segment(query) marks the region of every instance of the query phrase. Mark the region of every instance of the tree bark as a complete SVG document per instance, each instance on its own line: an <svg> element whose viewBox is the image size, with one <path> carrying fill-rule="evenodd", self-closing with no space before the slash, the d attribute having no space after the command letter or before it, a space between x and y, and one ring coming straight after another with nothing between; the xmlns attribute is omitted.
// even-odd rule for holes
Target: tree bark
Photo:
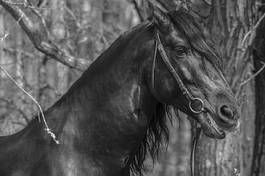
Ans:
<svg viewBox="0 0 265 176"><path fill-rule="evenodd" d="M84 67L83 59L79 58L79 59L72 56L68 53L62 48L55 44L53 40L50 39L50 34L47 28L46 22L36 7L32 6L27 0L26 3L15 3L15 5L10 2L0 0L0 5L12 16L25 32L31 41L35 48L46 55L67 66L71 68L76 69L83 72L86 67ZM74 60L79 61L74 63Z"/></svg>
<svg viewBox="0 0 265 176"><path fill-rule="evenodd" d="M253 155L252 168L251 172L251 176L264 176L265 174L265 92L264 94L265 86L265 73L264 68L255 78L256 107L255 130L255 135ZM265 63L265 32L264 34L265 28L265 20L264 17L257 29L256 34L256 38L255 38L253 43L254 67L257 72L262 67L263 67ZM261 11L264 15L265 9L265 8L260 8ZM263 0L262 1L264 5L265 1Z"/></svg>
<svg viewBox="0 0 265 176"><path fill-rule="evenodd" d="M223 56L224 66L224 72L238 100L241 110L241 128L235 132L227 134L226 138L222 140L217 140L211 139L203 135L202 136L198 144L196 155L195 176L238 176L249 176L251 168L252 151L253 145L255 108L254 93L254 85L252 80L243 85L242 82L252 74L252 62L248 44L250 38L247 38L246 42L242 42L245 35L251 28L255 22L257 18L255 14L255 1L249 0L244 1L238 0L231 1L223 0L218 1L193 1L190 8L197 15L208 30L215 43L219 46Z"/></svg>
<svg viewBox="0 0 265 176"><path fill-rule="evenodd" d="M74 1L70 0L38 1L8 1L0 0L0 63L14 78L21 77L18 81L31 94L36 98L44 109L52 105L59 96L63 94L72 82L80 76L81 72L75 70L83 70L101 53L110 45L115 38L134 24L135 24L135 14L131 13L133 8L129 6L129 2L116 0L111 1L107 0L78 0ZM23 97L21 92L7 77L4 73L0 71L0 135L7 135L23 128L27 123L21 123L22 116L28 122L38 112L33 109L36 105L26 96ZM114 17L108 23L103 20L103 14ZM108 11L103 7L106 2L110 5ZM2 40L5 34L9 34L7 38ZM19 128L13 128L19 124Z"/></svg>

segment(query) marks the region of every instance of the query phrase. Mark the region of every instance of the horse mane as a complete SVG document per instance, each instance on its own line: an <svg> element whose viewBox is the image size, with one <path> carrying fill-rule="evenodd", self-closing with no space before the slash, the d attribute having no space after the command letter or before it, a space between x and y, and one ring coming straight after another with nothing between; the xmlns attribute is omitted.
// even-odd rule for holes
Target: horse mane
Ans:
<svg viewBox="0 0 265 176"><path fill-rule="evenodd" d="M131 153L128 159L128 165L125 167L129 167L132 174L138 175L142 175L145 168L144 163L147 156L150 156L153 161L159 156L159 152L161 148L167 144L169 139L168 119L172 119L172 117L177 115L177 110L172 111L170 107L166 105L161 103L157 103L153 117L151 117L149 125L146 131L146 133L138 147L133 153ZM201 28L192 15L182 8L177 11L173 11L168 14L172 22L178 31L184 35L190 46L193 50L206 57L211 62L216 66L220 67L220 59L219 54L210 40L206 40ZM155 25L154 25L149 21L140 24L128 31L123 34L97 59L83 75L70 89L63 97L68 98L70 97L70 92L78 87L83 82L82 79L86 73L98 65L102 64L101 61L112 57L108 57L113 53L112 50L117 50L122 51L123 47L135 38L151 32L153 32Z"/></svg>
<svg viewBox="0 0 265 176"><path fill-rule="evenodd" d="M158 103L155 108L155 112L150 122L145 135L141 143L136 151L133 155L131 155L129 159L130 163L130 169L134 175L142 175L142 171L145 169L144 164L147 154L149 154L149 155L153 161L158 158L160 150L163 145L168 143L169 137L169 130L167 126L167 118L172 119L173 114L170 110L170 107L164 104L160 103Z"/></svg>
<svg viewBox="0 0 265 176"><path fill-rule="evenodd" d="M177 115L177 110L171 111L169 106L161 103L158 103L156 107L154 115L151 120L146 133L141 143L136 151L129 159L130 163L130 169L134 174L139 175L143 175L142 172L144 169L144 162L148 153L153 161L159 156L159 152L163 144L167 144L169 139L169 130L167 126L167 119ZM200 25L195 20L196 18L189 13L184 9L182 8L177 11L173 11L168 14L173 24L178 31L184 35L192 50L196 51L203 56L212 63L212 64L222 70L222 63L220 55L217 50L214 46L212 40L206 39L202 31L203 31Z"/></svg>

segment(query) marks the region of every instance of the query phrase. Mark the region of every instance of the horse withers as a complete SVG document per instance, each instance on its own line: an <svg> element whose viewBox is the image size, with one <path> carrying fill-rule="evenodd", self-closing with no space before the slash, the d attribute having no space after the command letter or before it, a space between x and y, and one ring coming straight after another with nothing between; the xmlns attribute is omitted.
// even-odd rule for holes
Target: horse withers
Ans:
<svg viewBox="0 0 265 176"><path fill-rule="evenodd" d="M121 36L97 59L56 103L44 112L48 124L60 142L58 146L45 131L45 125L36 118L29 123L27 127L18 133L0 138L0 176L128 176L132 173L142 174L144 160L148 152L155 159L161 145L168 139L167 117L172 115L169 107L171 106L189 115L199 123L207 136L220 139L225 137L225 132L234 129L238 123L239 114L237 104L230 88L221 71L221 58L213 44L203 34L201 29L193 17L184 8L166 14L155 11L153 20L140 24Z"/></svg>

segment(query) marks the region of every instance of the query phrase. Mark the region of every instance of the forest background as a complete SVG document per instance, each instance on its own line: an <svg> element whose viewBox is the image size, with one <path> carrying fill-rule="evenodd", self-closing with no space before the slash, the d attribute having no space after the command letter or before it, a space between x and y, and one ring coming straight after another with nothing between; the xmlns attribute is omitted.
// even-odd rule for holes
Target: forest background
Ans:
<svg viewBox="0 0 265 176"><path fill-rule="evenodd" d="M15 20L3 6L0 6L0 64L16 81L19 85L33 96L45 110L65 93L70 86L95 59L108 48L117 37L132 27L147 19L150 9L146 0L31 0L7 0L10 6L22 8L21 15ZM211 36L214 42L219 46L223 56L225 75L235 94L241 109L241 127L236 132L229 134L225 140L215 140L202 136L199 142L196 157L196 176L265 176L265 92L264 70L265 52L265 34L261 31L265 31L264 10L265 0L152 0L153 3L157 3L172 11L181 5L188 9L204 27L206 34ZM180 119L173 119L173 124L170 128L170 139L168 147L162 151L158 162L153 163L147 160L145 176L185 176L190 175L190 161L191 143L194 133L192 126L186 115L182 114ZM24 128L38 112L36 104L15 85L5 73L1 70L0 75L0 135L10 135ZM54 56L46 55L35 40L35 44L29 34L19 25L20 19L32 19L34 29L41 33L38 39L44 40L49 45L58 49Z"/></svg>

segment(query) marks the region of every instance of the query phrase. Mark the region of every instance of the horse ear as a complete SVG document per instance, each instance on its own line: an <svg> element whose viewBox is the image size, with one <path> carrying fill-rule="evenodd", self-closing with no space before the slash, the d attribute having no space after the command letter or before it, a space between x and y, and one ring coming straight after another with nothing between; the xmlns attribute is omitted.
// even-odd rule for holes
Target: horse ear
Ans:
<svg viewBox="0 0 265 176"><path fill-rule="evenodd" d="M154 23L159 30L161 31L168 32L169 28L170 30L171 22L169 16L165 13L159 10L154 10L153 13L153 19Z"/></svg>

